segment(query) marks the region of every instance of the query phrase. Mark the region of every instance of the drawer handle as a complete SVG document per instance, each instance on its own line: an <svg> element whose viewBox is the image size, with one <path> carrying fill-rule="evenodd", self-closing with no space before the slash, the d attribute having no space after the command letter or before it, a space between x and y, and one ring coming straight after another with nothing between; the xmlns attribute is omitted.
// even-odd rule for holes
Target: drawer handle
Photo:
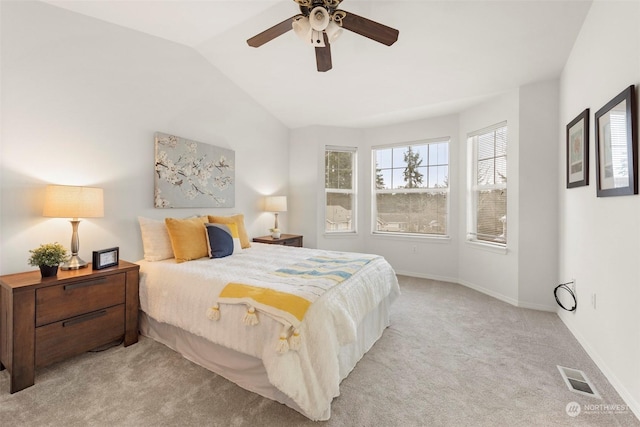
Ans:
<svg viewBox="0 0 640 427"><path fill-rule="evenodd" d="M101 311L94 312L81 316L75 318L64 322L62 324L63 327L71 326L104 316L107 314L107 310L99 310Z"/></svg>
<svg viewBox="0 0 640 427"><path fill-rule="evenodd" d="M106 277L102 277L96 279L70 284L64 286L64 290L71 290L84 287L96 285L102 283L106 281Z"/></svg>

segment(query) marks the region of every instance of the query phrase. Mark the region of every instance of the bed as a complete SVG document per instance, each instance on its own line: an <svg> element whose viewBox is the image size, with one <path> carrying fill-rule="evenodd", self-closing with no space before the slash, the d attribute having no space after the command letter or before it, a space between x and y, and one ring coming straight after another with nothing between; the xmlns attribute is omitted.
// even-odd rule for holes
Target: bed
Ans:
<svg viewBox="0 0 640 427"><path fill-rule="evenodd" d="M237 254L216 259L202 258L179 263L173 258L152 261L140 260L140 332L180 353L186 358L224 377L246 389L289 406L312 420L328 420L331 413L331 402L339 393L339 384L380 337L389 323L389 308L400 292L394 271L384 258L378 256L254 243ZM352 263L353 260L365 261L361 267L354 269L340 281L327 289L309 306L302 320L293 328L291 324L263 310L261 305L256 305L255 314L258 320L255 324L244 320L254 307L243 302L227 303L221 297L230 284L238 283L251 285L262 281L287 282L301 279L289 277L292 267L301 266L317 259ZM298 341L293 345L293 330ZM309 284L320 283L311 278Z"/></svg>

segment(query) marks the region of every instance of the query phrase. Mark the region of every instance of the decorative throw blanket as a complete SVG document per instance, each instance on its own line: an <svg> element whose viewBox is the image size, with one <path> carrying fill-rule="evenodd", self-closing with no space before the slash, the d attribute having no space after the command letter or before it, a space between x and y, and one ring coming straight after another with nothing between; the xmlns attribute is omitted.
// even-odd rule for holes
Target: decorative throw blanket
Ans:
<svg viewBox="0 0 640 427"><path fill-rule="evenodd" d="M367 255L356 258L316 256L258 277L251 277L246 283L230 282L222 290L216 302L207 312L207 317L212 320L220 319L220 304L247 304L247 310L243 318L245 324L251 326L259 323L257 311L278 321L284 325L276 347L277 352L282 354L290 350L299 350L301 343L299 327L312 303L333 287L350 277L378 256ZM274 275L280 277L274 283Z"/></svg>

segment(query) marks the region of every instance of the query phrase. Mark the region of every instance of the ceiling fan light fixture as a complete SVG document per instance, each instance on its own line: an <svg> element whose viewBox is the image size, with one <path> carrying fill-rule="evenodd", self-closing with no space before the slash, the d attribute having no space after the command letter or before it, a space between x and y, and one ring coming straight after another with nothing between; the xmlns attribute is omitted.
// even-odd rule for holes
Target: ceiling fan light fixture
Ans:
<svg viewBox="0 0 640 427"><path fill-rule="evenodd" d="M302 40L306 43L309 43L311 39L311 28L308 17L300 16L292 22L292 28L295 34Z"/></svg>
<svg viewBox="0 0 640 427"><path fill-rule="evenodd" d="M259 47L291 30L306 44L314 46L318 72L325 72L331 70L332 64L330 45L340 36L343 30L347 30L387 46L393 45L398 39L399 31L395 29L352 13L337 9L343 0L293 0L299 5L300 13L282 21L248 39L247 44L251 47Z"/></svg>
<svg viewBox="0 0 640 427"><path fill-rule="evenodd" d="M312 28L316 31L324 31L327 27L331 21L329 13L324 7L318 6L313 9L310 13L309 17L309 21Z"/></svg>
<svg viewBox="0 0 640 427"><path fill-rule="evenodd" d="M343 29L337 24L333 21L331 21L327 26L326 30L325 31L328 37L330 43L332 43L340 37L343 31Z"/></svg>

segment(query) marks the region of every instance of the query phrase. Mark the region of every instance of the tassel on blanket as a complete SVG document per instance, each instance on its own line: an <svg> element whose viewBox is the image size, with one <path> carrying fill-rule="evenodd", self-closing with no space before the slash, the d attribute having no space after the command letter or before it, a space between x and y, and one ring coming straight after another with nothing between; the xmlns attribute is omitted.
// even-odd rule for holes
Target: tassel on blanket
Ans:
<svg viewBox="0 0 640 427"><path fill-rule="evenodd" d="M251 306L249 306L249 307L243 318L243 322L245 325L252 326L257 325L259 322L258 318L255 312L255 308Z"/></svg>
<svg viewBox="0 0 640 427"><path fill-rule="evenodd" d="M290 325L283 325L279 338L276 348L276 352L279 354L283 354L289 351L290 348L288 340L289 334Z"/></svg>
<svg viewBox="0 0 640 427"><path fill-rule="evenodd" d="M300 349L301 343L301 339L299 330L296 328L294 328L293 332L289 338L289 348L292 350L297 351Z"/></svg>
<svg viewBox="0 0 640 427"><path fill-rule="evenodd" d="M289 351L289 344L287 338L287 334L285 333L281 333L276 348L277 353L279 354L283 354Z"/></svg>
<svg viewBox="0 0 640 427"><path fill-rule="evenodd" d="M215 306L210 307L207 311L207 318L211 320L219 320L220 318L220 313L218 304L213 305Z"/></svg>

